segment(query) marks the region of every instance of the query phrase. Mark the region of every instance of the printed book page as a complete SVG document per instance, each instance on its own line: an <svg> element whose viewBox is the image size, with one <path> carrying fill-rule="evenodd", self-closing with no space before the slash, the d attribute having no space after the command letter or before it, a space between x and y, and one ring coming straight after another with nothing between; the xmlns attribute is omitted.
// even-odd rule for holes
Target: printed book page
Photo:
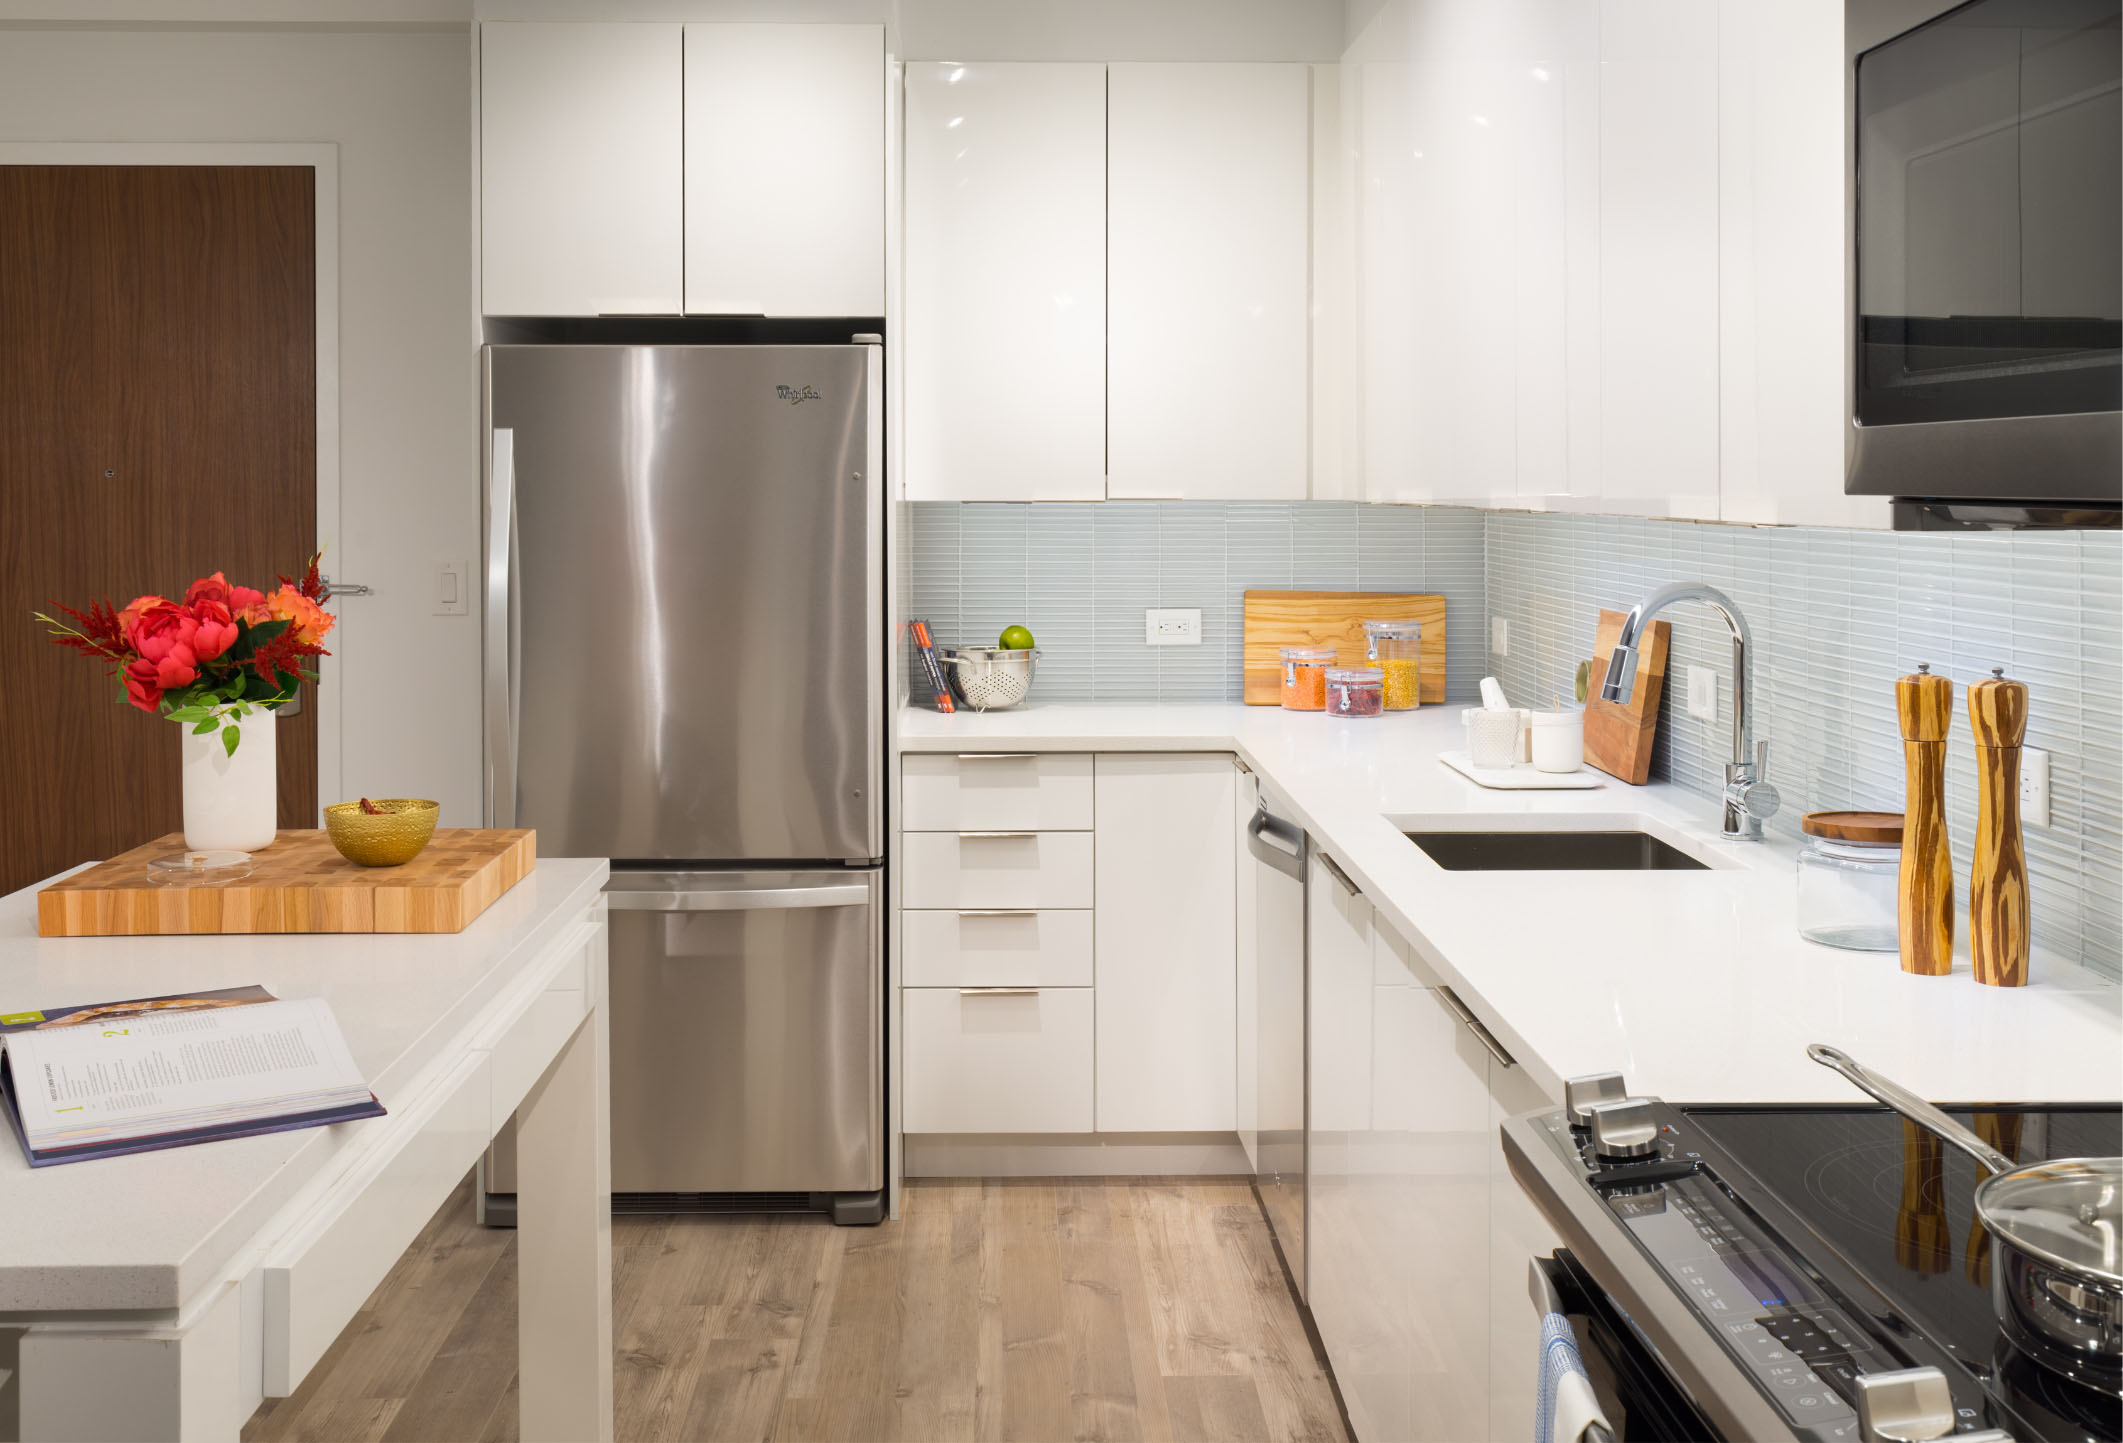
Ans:
<svg viewBox="0 0 2123 1443"><path fill-rule="evenodd" d="M313 998L108 1017L70 1026L9 1032L0 1042L9 1055L16 1106L30 1145L42 1148L95 1138L118 1138L319 1110L370 1096L326 1001Z"/></svg>

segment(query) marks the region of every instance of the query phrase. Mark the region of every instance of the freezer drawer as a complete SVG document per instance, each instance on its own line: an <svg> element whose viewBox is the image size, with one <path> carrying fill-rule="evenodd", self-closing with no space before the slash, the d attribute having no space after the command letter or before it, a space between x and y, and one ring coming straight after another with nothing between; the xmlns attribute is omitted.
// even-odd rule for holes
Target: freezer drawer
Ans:
<svg viewBox="0 0 2123 1443"><path fill-rule="evenodd" d="M615 873L610 888L612 1186L615 1193L871 1192L883 1187L881 873L875 870L797 872Z"/></svg>

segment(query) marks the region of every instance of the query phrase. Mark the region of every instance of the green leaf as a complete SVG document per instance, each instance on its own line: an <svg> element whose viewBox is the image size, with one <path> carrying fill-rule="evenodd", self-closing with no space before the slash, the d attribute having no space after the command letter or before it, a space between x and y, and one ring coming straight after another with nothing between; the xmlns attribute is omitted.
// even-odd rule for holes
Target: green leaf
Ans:
<svg viewBox="0 0 2123 1443"><path fill-rule="evenodd" d="M226 754L232 757L237 748L241 738L240 729L234 725L229 725L222 730L222 739Z"/></svg>
<svg viewBox="0 0 2123 1443"><path fill-rule="evenodd" d="M197 705L172 706L165 714L171 719L181 722L194 722L204 720L212 720L215 714L211 708Z"/></svg>
<svg viewBox="0 0 2123 1443"><path fill-rule="evenodd" d="M195 724L192 729L192 735L204 735L215 731L220 724L213 718L209 717Z"/></svg>

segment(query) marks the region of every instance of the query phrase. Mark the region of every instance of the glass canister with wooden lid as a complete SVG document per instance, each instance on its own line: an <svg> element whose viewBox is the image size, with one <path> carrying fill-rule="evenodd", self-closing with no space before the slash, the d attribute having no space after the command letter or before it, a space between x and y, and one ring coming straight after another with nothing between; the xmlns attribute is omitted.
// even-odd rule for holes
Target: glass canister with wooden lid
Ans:
<svg viewBox="0 0 2123 1443"><path fill-rule="evenodd" d="M1814 812L1802 817L1803 844L1797 861L1797 923L1801 937L1823 945L1859 951L1892 952L1898 951L1898 894L1904 819L1900 812Z"/></svg>

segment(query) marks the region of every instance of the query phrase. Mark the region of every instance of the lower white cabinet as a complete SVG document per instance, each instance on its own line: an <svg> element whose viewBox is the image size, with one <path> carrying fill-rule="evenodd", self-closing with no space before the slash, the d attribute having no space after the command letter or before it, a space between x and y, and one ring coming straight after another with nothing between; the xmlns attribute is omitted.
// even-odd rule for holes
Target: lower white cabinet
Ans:
<svg viewBox="0 0 2123 1443"><path fill-rule="evenodd" d="M1094 762L1094 840L1097 1051L1097 1127L1101 1132L1231 1131L1236 1129L1235 838L1231 824L1236 792L1236 765L1229 755L1099 754Z"/></svg>
<svg viewBox="0 0 2123 1443"><path fill-rule="evenodd" d="M1092 1080L1093 1050L1092 991L1087 988L1018 988L998 990L908 988L903 995L905 1128L913 1133L1085 1133L1093 1130Z"/></svg>
<svg viewBox="0 0 2123 1443"><path fill-rule="evenodd" d="M1316 852L1308 902L1310 1087L1307 1300L1359 1440L1408 1440L1516 1439L1531 1435L1536 1325L1525 1292L1527 1257L1557 1246L1506 1172L1496 1131L1504 1115L1545 1105L1536 1087L1493 1055L1465 1022L1416 950L1376 917L1363 895Z"/></svg>

